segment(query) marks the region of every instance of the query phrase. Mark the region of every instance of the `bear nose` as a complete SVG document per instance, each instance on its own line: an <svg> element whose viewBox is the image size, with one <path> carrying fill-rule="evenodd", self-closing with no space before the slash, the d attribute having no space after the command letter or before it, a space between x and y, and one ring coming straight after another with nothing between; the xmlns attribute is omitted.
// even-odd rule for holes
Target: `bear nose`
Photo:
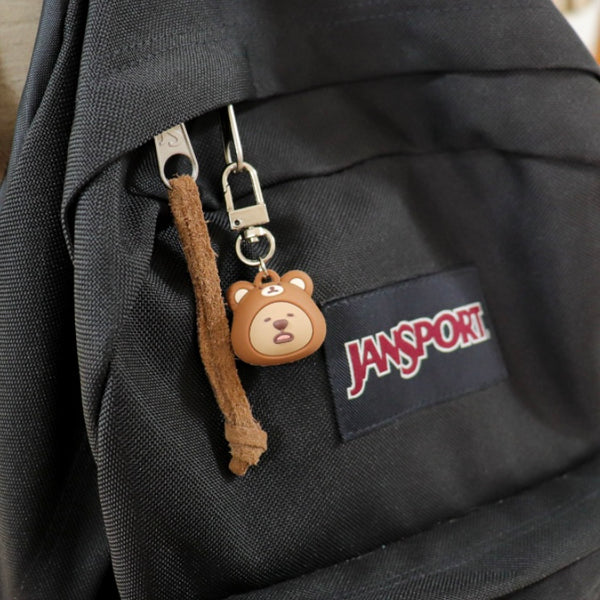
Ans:
<svg viewBox="0 0 600 600"><path fill-rule="evenodd" d="M288 323L289 322L285 319L281 319L273 322L273 326L277 329L279 330L283 330L287 327Z"/></svg>

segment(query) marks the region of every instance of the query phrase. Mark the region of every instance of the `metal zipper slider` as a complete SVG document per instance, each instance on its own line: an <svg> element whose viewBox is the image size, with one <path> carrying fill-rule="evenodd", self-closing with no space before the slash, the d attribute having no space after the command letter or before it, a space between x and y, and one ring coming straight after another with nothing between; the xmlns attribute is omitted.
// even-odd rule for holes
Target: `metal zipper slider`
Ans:
<svg viewBox="0 0 600 600"><path fill-rule="evenodd" d="M174 156L180 155L186 157L190 162L192 170L191 177L195 180L197 179L199 172L198 162L192 146L184 123L181 123L155 136L154 139L159 170L161 179L167 188L172 189L165 172L165 167L168 160Z"/></svg>

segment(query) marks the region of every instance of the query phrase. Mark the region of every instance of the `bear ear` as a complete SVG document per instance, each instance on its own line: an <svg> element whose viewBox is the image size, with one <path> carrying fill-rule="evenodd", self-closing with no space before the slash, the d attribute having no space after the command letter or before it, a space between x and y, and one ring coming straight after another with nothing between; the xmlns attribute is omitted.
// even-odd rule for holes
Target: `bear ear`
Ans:
<svg viewBox="0 0 600 600"><path fill-rule="evenodd" d="M312 280L309 275L302 271L298 270L294 270L286 273L281 277L281 281L289 283L298 287L304 291L310 296L312 296L313 288L313 284Z"/></svg>
<svg viewBox="0 0 600 600"><path fill-rule="evenodd" d="M231 309L234 311L236 310L239 304L249 291L255 287L249 282L245 281L238 281L231 285L228 290L226 295L227 301Z"/></svg>

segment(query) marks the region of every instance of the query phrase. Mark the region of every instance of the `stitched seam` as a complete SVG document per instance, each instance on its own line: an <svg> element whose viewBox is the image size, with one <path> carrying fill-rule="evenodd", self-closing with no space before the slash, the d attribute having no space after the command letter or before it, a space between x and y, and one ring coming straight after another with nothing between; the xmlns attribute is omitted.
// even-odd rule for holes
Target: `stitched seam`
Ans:
<svg viewBox="0 0 600 600"><path fill-rule="evenodd" d="M439 575L466 564L473 560L473 550L489 544L491 545L478 556L486 555L497 550L498 546L495 542L502 539L502 545L523 537L547 523L552 519L561 514L570 512L600 495L600 490L595 490L577 501L564 503L547 512L537 516L516 527L510 528L500 532L492 538L484 540L469 547L470 555L441 569L424 572L416 576L406 577L419 572L420 566L413 568L406 572L386 579L374 586L366 586L354 591L350 595L334 596L331 600L349 600L357 598L368 592L389 590L405 582L413 580L417 577L429 577ZM529 525L523 529L524 524Z"/></svg>
<svg viewBox="0 0 600 600"><path fill-rule="evenodd" d="M511 594L518 592L527 591L544 583L551 577L560 574L573 567L577 563L582 562L600 553L600 549L595 549L583 555L578 555L574 560L549 574L544 575L542 578L525 584L525 585L510 591ZM598 580L592 587L586 590L586 595L577 600L599 600L600 596L597 595L598 590L600 590L600 580ZM504 596L499 600L506 600L506 596Z"/></svg>
<svg viewBox="0 0 600 600"><path fill-rule="evenodd" d="M420 287L429 283L434 279L449 275L450 271L449 268L435 273L419 275L403 281L388 284L383 287L361 292L345 297L326 302L323 307L325 311L331 306L347 305L359 298L364 296L377 297L392 294L396 292L397 288L405 288ZM456 275L468 272L478 273L477 267L471 265L466 265L453 269L451 267L451 272Z"/></svg>
<svg viewBox="0 0 600 600"><path fill-rule="evenodd" d="M518 492L491 502L473 507L463 515L442 520L435 523L431 526L404 537L400 538L387 545L402 543L411 540L415 540L451 523L460 521L475 513L493 509L497 506L524 495L531 490L538 490L542 486L550 484L559 480L567 480L578 476L573 474L573 469L556 476L552 477L544 481L522 489ZM379 548L371 551L310 572L299 576L290 580L286 580L263 589L277 589L280 585L284 585L294 581L301 580L318 573L328 571L363 560L381 551ZM575 503L566 502L556 507L551 511L535 517L526 521L520 525L531 523L540 519L548 520L549 516L563 509L573 509L579 504L585 502L591 498L600 494L600 490L595 490ZM470 548L475 548L486 543L502 538L506 533L514 532L519 533L519 528L511 528L503 531L490 540L485 540ZM330 600L351 600L352 596L335 596ZM596 453L588 457L587 463L600 458L600 454ZM361 594L371 590L369 586L365 586L355 591ZM420 567L416 567L402 574L404 576L415 572ZM388 582L397 579L401 575L386 580ZM434 571L427 574L432 575L438 573ZM520 532L527 533L527 529ZM487 553L496 548L491 548Z"/></svg>
<svg viewBox="0 0 600 600"><path fill-rule="evenodd" d="M345 438L349 441L369 432L393 423L399 419L410 415L425 409L449 402L469 393L475 393L486 389L504 381L509 377L503 362L501 364L503 373L483 383L479 386L468 386L449 395L446 395L438 399L438 397L433 395L426 398L421 397L419 405L395 414L393 416L377 422L364 428L348 431L350 435ZM340 411L339 416L343 415L344 411ZM337 411L337 403L334 403Z"/></svg>
<svg viewBox="0 0 600 600"><path fill-rule="evenodd" d="M194 35L199 37L197 29L189 29L183 29L175 33L173 31L165 32L155 36L151 36L141 41L122 47L108 55L111 58L116 58L129 53L134 50L149 46L153 43L178 39L184 41L183 45L190 44L183 39ZM204 41L211 40L226 40L228 35L224 32L232 26L227 23L222 23L220 26L211 30L212 36L208 37L203 37ZM176 48L181 46L182 44L173 43L168 48ZM201 42L203 40L197 39L193 43Z"/></svg>
<svg viewBox="0 0 600 600"><path fill-rule="evenodd" d="M549 11L554 12L552 5L534 6L530 3L515 2L502 4L494 4L486 6L436 7L407 6L393 11L378 13L379 14L351 17L324 22L318 20L306 23L303 27L307 30L330 29L344 25L388 19L416 12L422 12L449 15L459 15L466 12L503 11L514 8L531 11ZM131 66L138 65L152 58L175 50L198 46L215 45L233 39L226 33L231 30L232 25L228 23L222 23L217 31L219 35L213 35L203 40L196 40L180 44L173 44L166 48L140 56L130 62L115 69L108 69L104 75L121 72ZM119 57L131 51L169 38L168 34L162 33L160 35L149 37L143 41L121 48L114 52L103 54L110 59ZM295 23L288 27L279 29L277 33L281 37L286 36L289 32L298 30ZM180 38L188 34L184 31L176 36ZM364 4L359 4L354 7L360 7ZM193 29L189 33L196 33Z"/></svg>
<svg viewBox="0 0 600 600"><path fill-rule="evenodd" d="M376 5L388 5L393 4L396 0L366 0L358 2L352 2L344 3L344 8L353 9ZM423 11L446 10L446 7L427 6L423 6L423 4L415 4L411 5L405 5L400 10L416 10ZM512 6L535 7L536 5L541 8L539 0L522 0L519 2L513 2ZM478 9L482 7L471 5L462 4L466 10ZM511 6L511 4L506 3L502 4L496 4L495 6L501 7ZM324 9L330 12L336 9ZM458 0L453 0L458 4Z"/></svg>
<svg viewBox="0 0 600 600"><path fill-rule="evenodd" d="M318 21L308 24L308 28L333 28L334 26L387 19L413 12L426 12L440 14L451 15L474 11L483 11L504 10L512 8L518 8L522 10L541 11L554 11L553 6L532 6L529 4L515 3L507 4L497 4L485 6L445 7L424 7L414 6L388 12L358 17L353 17L322 23Z"/></svg>
<svg viewBox="0 0 600 600"><path fill-rule="evenodd" d="M368 20L384 19L396 15L401 15L414 12L421 12L443 14L466 12L494 10L504 10L514 8L520 8L524 10L553 10L551 6L541 5L536 6L531 2L522 2L500 3L484 6L473 6L449 7L445 6L431 7L415 5L402 7L385 13L380 13L358 17L350 17L323 22L320 20L310 21L305 24L304 28L317 27L329 27ZM115 58L139 48L174 37L172 32L164 33L149 37L142 41L120 48L113 52L102 53L105 57ZM391 0L369 0L369 1L346 5L343 7L353 9L371 6L375 4L389 4ZM175 36L180 38L190 35L197 34L197 28L181 29ZM278 30L281 37L285 36L288 32L297 30L297 24L295 23ZM217 29L218 33L223 33L232 28L232 24L224 22ZM215 40L219 39L223 41L229 38L225 34L219 38L213 36ZM172 46L175 48L186 46L195 42Z"/></svg>
<svg viewBox="0 0 600 600"><path fill-rule="evenodd" d="M138 57L116 68L108 69L101 76L96 79L92 79L89 86L90 88L99 87L104 79L113 75L117 75L133 67L138 66L156 57L176 51L194 47L208 47L213 46L222 47L224 41L228 40L228 38L219 38L215 37L202 40L197 40L184 44L170 46ZM231 51L235 52L236 48L232 47Z"/></svg>

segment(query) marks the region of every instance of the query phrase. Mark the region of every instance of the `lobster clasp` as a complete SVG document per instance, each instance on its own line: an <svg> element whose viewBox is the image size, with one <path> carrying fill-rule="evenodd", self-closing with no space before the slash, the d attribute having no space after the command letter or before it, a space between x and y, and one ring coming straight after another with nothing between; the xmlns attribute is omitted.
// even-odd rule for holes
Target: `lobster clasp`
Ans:
<svg viewBox="0 0 600 600"><path fill-rule="evenodd" d="M230 226L232 230L241 230L262 225L269 222L269 218L267 208L265 204L257 172L249 163L245 162L238 163L234 162L225 167L222 177L222 184L226 207L229 216ZM231 173L234 172L238 173L246 170L250 176L254 195L256 203L250 206L236 209L234 205L231 188L228 180Z"/></svg>

